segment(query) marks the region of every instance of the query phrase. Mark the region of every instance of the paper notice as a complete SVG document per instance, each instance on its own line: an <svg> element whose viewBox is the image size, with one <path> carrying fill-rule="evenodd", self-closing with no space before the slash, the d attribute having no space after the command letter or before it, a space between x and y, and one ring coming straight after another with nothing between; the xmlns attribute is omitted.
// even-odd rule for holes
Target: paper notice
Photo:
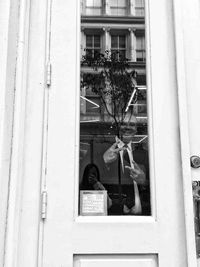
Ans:
<svg viewBox="0 0 200 267"><path fill-rule="evenodd" d="M107 192L105 191L86 191L82 190L81 192L80 190L80 201L81 207L80 205L81 215L106 215L107 213Z"/></svg>

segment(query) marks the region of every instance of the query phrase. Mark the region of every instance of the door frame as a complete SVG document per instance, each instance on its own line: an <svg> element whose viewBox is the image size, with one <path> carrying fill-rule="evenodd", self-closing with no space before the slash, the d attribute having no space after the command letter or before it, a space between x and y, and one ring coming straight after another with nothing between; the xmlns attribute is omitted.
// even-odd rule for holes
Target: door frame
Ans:
<svg viewBox="0 0 200 267"><path fill-rule="evenodd" d="M8 67L6 70L8 77L14 79L14 84L13 88L14 94L14 101L7 104L13 107L12 130L9 147L11 154L9 160L9 173L1 179L9 180L2 190L7 191L6 216L2 218L0 212L0 218L5 219L5 226L2 230L5 234L3 251L3 259L2 266L6 267L13 266L30 266L38 266L38 261L41 249L39 235L39 225L42 223L40 214L41 186L41 177L42 161L41 156L43 148L44 118L44 104L46 88L46 69L47 25L47 13L49 0L44 1L32 0L14 0L9 2L10 12L6 22L9 23L13 20L12 8L17 13L17 17L14 22L16 28L11 25L9 25L17 37L16 54L13 60L15 67L15 72L13 76ZM8 42L8 48L13 43L12 37ZM6 130L7 126L6 116L3 126ZM2 16L5 10L1 9ZM9 55L8 51L6 55ZM5 89L10 90L10 88Z"/></svg>
<svg viewBox="0 0 200 267"><path fill-rule="evenodd" d="M22 0L20 2L21 6L20 8L22 16L19 25L19 34L18 45L18 61L16 65L18 81L16 78L16 88L23 88L23 90L18 90L16 96L17 102L15 106L13 123L15 126L13 130L13 137L11 146L12 150L12 157L10 162L11 166L8 178L11 179L12 186L9 189L9 193L12 197L8 199L7 206L8 215L7 220L8 225L5 229L6 239L5 253L10 256L5 258L5 266L9 266L9 262L14 262L17 258L16 244L20 244L19 232L22 230L20 226L20 220L21 216L20 211L22 204L20 200L17 205L14 205L14 200L19 199L23 190L22 191L23 184L17 184L15 177L19 181L24 169L24 164L28 159L24 153L24 147L26 143L24 136L24 120L26 109L25 110L26 104L25 98L26 94L26 85L27 61L23 59L28 57L28 38L31 28L29 28L32 19L31 16L30 1ZM181 12L184 6L184 1L177 0L173 0L174 12L174 27L176 54L176 70L179 106L180 137L181 145L182 173L183 180L185 215L186 234L187 244L187 251L188 267L193 267L196 265L195 238L194 231L193 208L192 193L191 178L191 171L189 161L190 156L188 128L186 88L185 78L184 45L184 36L182 26L183 17ZM41 157L33 147L31 147L34 156ZM37 188L38 192L38 204L40 201L40 188ZM38 216L36 222L34 219L32 222L40 224L40 217ZM39 127L39 131L43 136L43 127ZM16 220L15 215L17 214L19 224L15 224ZM41 167L38 163L38 171L41 172ZM12 245L13 238L15 238L15 246ZM30 227L23 229L24 233ZM36 177L40 182L41 176ZM34 140L31 135L30 142ZM45 80L45 70L43 76ZM35 253L35 258L39 255ZM31 175L31 167L29 171ZM34 232L31 233L33 236ZM39 207L37 211L39 212Z"/></svg>
<svg viewBox="0 0 200 267"><path fill-rule="evenodd" d="M19 18L18 1L13 1L9 0L0 3L0 49L0 67L1 71L0 80L0 86L1 90L0 99L0 164L0 227L0 265L3 266L4 259L5 245L6 232L7 216L7 208L9 193L9 179L12 148L11 144L12 140L14 101L15 78L16 64L17 46L18 30Z"/></svg>
<svg viewBox="0 0 200 267"><path fill-rule="evenodd" d="M189 132L188 114L187 109L188 109L187 102L187 90L189 90L186 85L185 59L184 46L184 30L182 26L184 18L183 13L184 4L188 0L173 0L174 16L174 25L176 57L176 73L177 79L178 99L180 136L181 155L183 184L184 202L185 223L186 233L186 239L187 253L188 267L197 266L197 264L195 238L194 224L193 203L192 180L190 161L190 155Z"/></svg>

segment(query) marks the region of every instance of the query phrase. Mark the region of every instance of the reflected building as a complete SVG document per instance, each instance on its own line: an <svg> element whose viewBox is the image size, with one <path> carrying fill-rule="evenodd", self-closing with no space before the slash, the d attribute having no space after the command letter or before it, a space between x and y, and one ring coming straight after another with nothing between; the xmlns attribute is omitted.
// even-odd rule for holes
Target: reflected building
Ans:
<svg viewBox="0 0 200 267"><path fill-rule="evenodd" d="M128 61L130 70L135 70L135 81L140 93L139 93L137 101L133 106L133 112L137 122L138 130L140 134L146 134L147 115L146 100L146 68L145 33L144 0L81 0L81 58L88 54L93 57L98 53L105 53L105 51L117 52L119 56L124 56ZM80 109L81 117L81 122L102 121L102 112L100 106L100 100L98 96L90 90L86 90L82 87L81 92L81 105ZM92 68L85 66L81 66L81 74L92 72Z"/></svg>

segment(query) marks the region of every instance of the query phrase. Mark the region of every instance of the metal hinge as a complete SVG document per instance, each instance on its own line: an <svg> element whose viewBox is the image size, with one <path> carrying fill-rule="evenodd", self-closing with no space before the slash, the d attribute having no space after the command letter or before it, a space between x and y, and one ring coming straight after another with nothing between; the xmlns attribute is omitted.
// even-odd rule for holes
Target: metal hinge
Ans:
<svg viewBox="0 0 200 267"><path fill-rule="evenodd" d="M46 219L47 215L47 192L45 191L43 191L41 197L41 219L44 219L42 220Z"/></svg>
<svg viewBox="0 0 200 267"><path fill-rule="evenodd" d="M47 86L50 86L51 84L51 65L50 61L47 62L46 73L46 82Z"/></svg>

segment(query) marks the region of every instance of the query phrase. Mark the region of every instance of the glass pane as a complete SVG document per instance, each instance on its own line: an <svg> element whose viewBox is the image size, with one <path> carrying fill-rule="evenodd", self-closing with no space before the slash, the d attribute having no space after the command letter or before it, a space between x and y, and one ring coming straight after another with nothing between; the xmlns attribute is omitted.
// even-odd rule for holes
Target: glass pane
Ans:
<svg viewBox="0 0 200 267"><path fill-rule="evenodd" d="M86 7L86 12L85 10L86 14L86 15L93 16L94 15L98 15L96 16L101 15L101 8L94 8Z"/></svg>
<svg viewBox="0 0 200 267"><path fill-rule="evenodd" d="M110 10L110 14L114 16L116 15L117 16L122 16L126 15L126 12L127 14L126 8L117 8L111 7Z"/></svg>
<svg viewBox="0 0 200 267"><path fill-rule="evenodd" d="M101 7L102 3L102 1L100 0L93 0L94 2L94 6L97 7Z"/></svg>
<svg viewBox="0 0 200 267"><path fill-rule="evenodd" d="M86 6L89 7L89 6L92 7L94 6L94 1L92 0L86 0Z"/></svg>
<svg viewBox="0 0 200 267"><path fill-rule="evenodd" d="M109 2L111 7L117 7L118 5L118 1L116 0L110 0Z"/></svg>
<svg viewBox="0 0 200 267"><path fill-rule="evenodd" d="M138 50L143 49L143 41L142 37L137 37L136 40L136 46Z"/></svg>
<svg viewBox="0 0 200 267"><path fill-rule="evenodd" d="M125 16L127 13L127 0L110 0L110 14L116 16L114 15L119 16Z"/></svg>
<svg viewBox="0 0 200 267"><path fill-rule="evenodd" d="M125 48L126 46L125 40L125 36L119 36L119 48Z"/></svg>
<svg viewBox="0 0 200 267"><path fill-rule="evenodd" d="M124 58L126 57L126 51L124 50L119 50L119 57Z"/></svg>
<svg viewBox="0 0 200 267"><path fill-rule="evenodd" d="M127 5L127 0L110 0L109 2L111 7L126 7Z"/></svg>
<svg viewBox="0 0 200 267"><path fill-rule="evenodd" d="M88 95L87 99L88 99L86 102L86 113L97 113L97 114L99 113L100 101L99 97L89 97Z"/></svg>
<svg viewBox="0 0 200 267"><path fill-rule="evenodd" d="M97 59L99 58L100 53L100 49L94 49L94 58Z"/></svg>
<svg viewBox="0 0 200 267"><path fill-rule="evenodd" d="M86 49L86 54L88 58L94 57L93 56L93 50L91 49Z"/></svg>
<svg viewBox="0 0 200 267"><path fill-rule="evenodd" d="M110 14L114 16L117 16L118 14L118 9L116 8L110 8Z"/></svg>
<svg viewBox="0 0 200 267"><path fill-rule="evenodd" d="M99 48L100 46L100 36L99 35L95 35L94 38L94 47L95 47Z"/></svg>
<svg viewBox="0 0 200 267"><path fill-rule="evenodd" d="M141 51L137 51L136 58L137 56L137 61L143 61L143 53Z"/></svg>
<svg viewBox="0 0 200 267"><path fill-rule="evenodd" d="M121 7L126 7L127 5L127 0L118 0L118 6Z"/></svg>
<svg viewBox="0 0 200 267"><path fill-rule="evenodd" d="M86 0L86 7L101 7L102 5L102 1L100 0Z"/></svg>
<svg viewBox="0 0 200 267"><path fill-rule="evenodd" d="M84 33L81 40L82 44L80 96L80 136L79 177L79 216L113 216L117 215L124 216L151 216L150 189L148 133L147 92L148 88L146 84L145 45L144 39L145 35L144 20L139 21L133 15L127 28L126 14L130 14L126 0L110 0L110 15L121 15L126 16L120 20L120 24L114 20L110 24L103 14L97 19L84 18ZM93 1L92 5L98 6L99 2ZM135 47L134 34L137 40L137 46ZM134 31L128 31L128 28L134 28ZM101 52L101 56L95 56ZM140 64L135 61L139 60Z"/></svg>
<svg viewBox="0 0 200 267"><path fill-rule="evenodd" d="M118 8L118 14L116 15L122 16L126 15L126 9L124 8Z"/></svg>
<svg viewBox="0 0 200 267"><path fill-rule="evenodd" d="M135 6L138 7L144 7L144 1L142 0L135 0Z"/></svg>
<svg viewBox="0 0 200 267"><path fill-rule="evenodd" d="M135 13L136 16L144 16L144 9L142 8L136 8Z"/></svg>
<svg viewBox="0 0 200 267"><path fill-rule="evenodd" d="M93 15L93 8L86 8L86 15Z"/></svg>
<svg viewBox="0 0 200 267"><path fill-rule="evenodd" d="M86 47L93 47L93 36L91 35L86 35Z"/></svg>
<svg viewBox="0 0 200 267"><path fill-rule="evenodd" d="M144 16L144 1L142 0L136 0L135 5L135 15L138 16Z"/></svg>
<svg viewBox="0 0 200 267"><path fill-rule="evenodd" d="M114 48L118 48L118 36L112 35L111 38L111 47Z"/></svg>

